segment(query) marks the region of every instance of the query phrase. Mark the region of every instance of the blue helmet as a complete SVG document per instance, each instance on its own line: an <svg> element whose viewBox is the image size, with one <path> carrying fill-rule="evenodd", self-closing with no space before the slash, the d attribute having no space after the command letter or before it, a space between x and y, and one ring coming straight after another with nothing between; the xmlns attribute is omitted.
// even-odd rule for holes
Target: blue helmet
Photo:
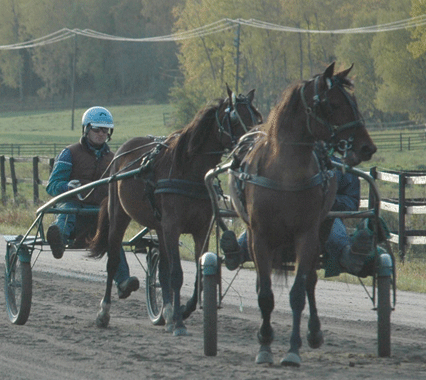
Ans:
<svg viewBox="0 0 426 380"><path fill-rule="evenodd" d="M112 114L106 108L98 106L89 108L85 111L82 117L82 134L86 136L91 128L109 128L108 136L110 137L112 135L114 126Z"/></svg>

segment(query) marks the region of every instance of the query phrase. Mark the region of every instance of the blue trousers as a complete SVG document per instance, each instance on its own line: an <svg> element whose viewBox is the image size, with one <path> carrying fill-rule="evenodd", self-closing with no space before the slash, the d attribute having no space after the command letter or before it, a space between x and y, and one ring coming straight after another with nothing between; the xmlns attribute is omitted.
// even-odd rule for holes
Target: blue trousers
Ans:
<svg viewBox="0 0 426 380"><path fill-rule="evenodd" d="M51 224L58 226L62 234L65 244L68 244L68 239L73 239L81 233L85 233L87 234L96 230L97 220L97 214L80 216L75 214L57 214L55 221ZM130 273L129 268L123 248L120 249L120 262L114 280L118 284L130 277ZM97 206L85 205L80 202L74 201L67 201L69 202L59 203L55 206L60 210L75 209L75 208L82 209L97 209Z"/></svg>
<svg viewBox="0 0 426 380"><path fill-rule="evenodd" d="M339 260L343 250L346 246L351 245L351 239L348 234L345 226L342 220L336 217L332 226L331 231L327 240L325 244L325 277L336 276L342 272L342 268L340 267Z"/></svg>

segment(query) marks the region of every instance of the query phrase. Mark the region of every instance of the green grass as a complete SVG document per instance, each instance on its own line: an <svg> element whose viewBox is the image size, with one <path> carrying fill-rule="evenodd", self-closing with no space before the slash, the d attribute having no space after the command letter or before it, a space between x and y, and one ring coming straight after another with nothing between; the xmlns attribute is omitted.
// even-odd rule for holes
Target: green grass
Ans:
<svg viewBox="0 0 426 380"><path fill-rule="evenodd" d="M2 113L0 116L0 139L1 143L13 144L36 143L57 143L66 145L73 142L77 141L81 135L81 117L86 109L76 109L74 119L74 130L71 130L71 111L47 112L36 112ZM149 134L156 135L169 135L174 128L164 124L163 113L173 114L173 106L167 104L165 105L147 105L117 106L107 107L113 115L115 127L112 141L115 143L121 143L135 136L144 136ZM173 126L177 129L178 126Z"/></svg>
<svg viewBox="0 0 426 380"><path fill-rule="evenodd" d="M85 109L80 109L75 111L75 130L71 130L71 111L49 112L36 112L4 113L0 114L0 143L57 143L65 146L78 140L81 135L81 116ZM112 143L119 144L135 136L156 135L167 135L180 126L164 125L163 113L173 114L173 109L172 105L136 105L134 106L124 106L108 107L114 116L115 129ZM19 183L19 197L14 201L11 192L11 185L7 187L8 204L0 207L0 234L23 234L34 220L35 212L39 205L33 205L31 201L33 197L31 184ZM408 251L404 264L397 260L397 285L399 290L409 290L419 292L426 292L426 262L424 258L425 246L414 246ZM374 166L381 170L425 170L425 150L406 151L382 151L378 150L371 161L362 164L360 168L367 171ZM382 197L398 197L398 184L377 183ZM17 178L30 178L32 171L31 163L16 163ZM426 198L426 186L413 186L407 190L407 198ZM190 236L182 236L183 243L182 256L187 259L193 260L192 243ZM407 228L423 229L426 222L426 216L417 215L412 217ZM331 280L359 283L358 278L348 275L342 275ZM397 225L397 215L383 214L393 230ZM126 233L126 238L133 236L140 228L133 222ZM43 180L48 178L48 170L47 166L40 165L40 176ZM40 196L42 203L50 198L40 185ZM216 251L214 235L211 237L210 250ZM244 226L237 220L237 231L243 230ZM226 194L227 182L224 178L222 185ZM367 191L363 186L363 197L367 195ZM323 277L321 270L318 274ZM369 284L370 278L365 281Z"/></svg>

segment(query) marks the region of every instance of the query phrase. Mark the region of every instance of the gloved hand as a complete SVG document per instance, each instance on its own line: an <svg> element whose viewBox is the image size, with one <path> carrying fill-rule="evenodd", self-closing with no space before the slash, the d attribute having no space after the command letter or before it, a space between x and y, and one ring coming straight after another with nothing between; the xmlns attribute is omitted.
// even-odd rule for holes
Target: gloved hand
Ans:
<svg viewBox="0 0 426 380"><path fill-rule="evenodd" d="M78 180L72 180L68 182L68 190L71 190L81 186L81 182Z"/></svg>

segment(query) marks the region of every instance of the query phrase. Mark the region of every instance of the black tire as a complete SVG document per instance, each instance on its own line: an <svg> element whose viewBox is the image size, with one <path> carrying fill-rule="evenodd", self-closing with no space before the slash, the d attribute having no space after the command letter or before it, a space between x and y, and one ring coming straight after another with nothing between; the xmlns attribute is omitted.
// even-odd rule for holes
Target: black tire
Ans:
<svg viewBox="0 0 426 380"><path fill-rule="evenodd" d="M31 310L32 294L32 277L31 264L28 262L24 262L20 261L17 255L16 246L9 243L7 246L6 258L7 260L5 274L5 297L7 314L10 321L17 325L24 325L28 319ZM20 250L27 250L27 247L21 245Z"/></svg>
<svg viewBox="0 0 426 380"><path fill-rule="evenodd" d="M163 301L161 287L158 278L159 252L158 248L151 248L147 256L146 288L146 298L148 314L151 321L154 325L160 326L166 324L162 314L163 308Z"/></svg>
<svg viewBox="0 0 426 380"><path fill-rule="evenodd" d="M217 275L203 275L203 316L204 338L204 354L207 356L216 356L217 354L217 281Z"/></svg>
<svg viewBox="0 0 426 380"><path fill-rule="evenodd" d="M378 353L379 357L390 357L391 353L391 290L391 276L384 276L382 277L378 277L377 282L378 280L378 300L377 304L378 324Z"/></svg>

